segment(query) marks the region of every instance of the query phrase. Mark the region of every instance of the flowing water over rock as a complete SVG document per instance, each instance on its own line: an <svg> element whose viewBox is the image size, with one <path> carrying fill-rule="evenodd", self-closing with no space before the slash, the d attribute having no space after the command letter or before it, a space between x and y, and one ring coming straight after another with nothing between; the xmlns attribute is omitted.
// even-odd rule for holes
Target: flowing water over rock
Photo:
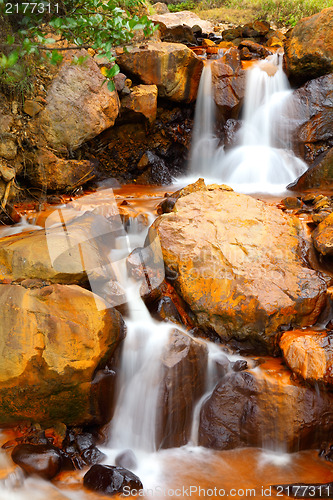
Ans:
<svg viewBox="0 0 333 500"><path fill-rule="evenodd" d="M295 156L291 150L291 139L288 129L294 119L290 88L287 78L282 69L282 55L276 54L256 63L247 72L247 80L242 125L238 133L237 146L227 151L223 147L218 145L219 141L214 133L215 125L214 107L215 107L212 84L210 63L206 64L201 79L196 110L191 157L189 172L190 176L198 174L206 178L225 183L233 187L236 191L251 193L280 193L307 169L306 164L300 159Z"/></svg>

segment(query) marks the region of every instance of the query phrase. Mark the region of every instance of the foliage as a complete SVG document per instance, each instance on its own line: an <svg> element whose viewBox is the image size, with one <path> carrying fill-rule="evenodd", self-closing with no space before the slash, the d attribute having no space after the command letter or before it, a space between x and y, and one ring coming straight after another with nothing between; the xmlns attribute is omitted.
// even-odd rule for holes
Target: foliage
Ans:
<svg viewBox="0 0 333 500"><path fill-rule="evenodd" d="M11 23L15 27L14 34L8 36L6 42L2 44L0 55L0 72L6 74L21 64L25 57L33 54L37 56L45 55L52 64L58 64L63 58L63 51L72 49L85 48L91 48L97 51L100 56L106 58L113 64L105 74L108 81L108 88L113 91L114 87L112 79L119 71L118 65L114 64L115 59L113 51L113 47L130 42L136 32L141 29L146 37L151 35L156 28L145 15L130 14L135 10L139 11L144 0L60 0L56 3L48 0L38 0L38 4L26 1L14 5L10 10L6 5L6 0L0 0L0 12L2 16L7 15ZM57 40L70 42L68 47L54 49L55 39L51 37L50 32ZM32 8L33 4L39 6L39 12ZM82 63L79 57L76 63Z"/></svg>
<svg viewBox="0 0 333 500"><path fill-rule="evenodd" d="M263 19L278 24L288 26L294 26L301 18L313 15L328 7L332 7L332 0L244 0L240 3L239 0L202 0L196 9L198 13L205 11L204 17L209 19L209 10L212 10L212 17L217 20L228 22L233 22L241 24L252 21L256 19Z"/></svg>
<svg viewBox="0 0 333 500"><path fill-rule="evenodd" d="M171 13L172 12L179 12L185 10L192 10L196 9L197 5L194 1L189 0L185 0L185 1L175 4L169 4L168 7Z"/></svg>

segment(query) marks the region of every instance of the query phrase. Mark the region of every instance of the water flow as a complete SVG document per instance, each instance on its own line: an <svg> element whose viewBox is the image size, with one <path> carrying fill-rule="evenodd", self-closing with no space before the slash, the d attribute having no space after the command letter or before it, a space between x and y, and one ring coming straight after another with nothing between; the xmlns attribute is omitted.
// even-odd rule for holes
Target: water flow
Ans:
<svg viewBox="0 0 333 500"><path fill-rule="evenodd" d="M291 91L282 67L282 55L276 54L255 64L253 68L248 70L244 106L244 119L236 141L241 145L225 152L224 147L217 147L218 139L213 135L212 115L210 108L206 103L212 101L212 89L211 74L208 70L209 66L205 67L202 78L205 92L199 92L197 106L195 129L191 158L190 173L207 177L227 183L240 192L255 192L278 193L283 192L287 184L291 183L307 169L306 164L294 155L291 149L291 138L287 127L293 120ZM205 123L209 123L209 127L203 127Z"/></svg>
<svg viewBox="0 0 333 500"><path fill-rule="evenodd" d="M161 365L161 356L169 337L170 326L160 324L153 320L140 295L140 283L135 282L128 277L126 266L126 257L133 248L142 245L145 237L145 232L138 232L133 226L128 228L128 236L118 238L118 249L111 254L111 260L115 268L116 274L125 291L129 313L129 318L126 322L127 332L123 347L120 376L120 391L115 413L111 423L109 447L117 449L132 448L140 451L151 452L156 450L156 423L158 408L158 397L162 374Z"/></svg>
<svg viewBox="0 0 333 500"><path fill-rule="evenodd" d="M215 121L215 104L212 92L212 73L210 61L206 61L204 66L199 85L197 103L195 113L193 132L192 145L190 154L191 162L191 174L202 174L202 165L208 165L214 160L219 141L214 133Z"/></svg>

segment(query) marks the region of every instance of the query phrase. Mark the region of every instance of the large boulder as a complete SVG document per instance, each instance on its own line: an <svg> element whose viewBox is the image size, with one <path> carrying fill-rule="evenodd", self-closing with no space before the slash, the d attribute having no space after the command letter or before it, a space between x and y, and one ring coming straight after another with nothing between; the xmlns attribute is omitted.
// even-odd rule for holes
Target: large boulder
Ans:
<svg viewBox="0 0 333 500"><path fill-rule="evenodd" d="M198 399L204 392L205 388L208 353L206 344L202 341L193 338L177 329L174 329L171 333L169 341L162 356L162 368L163 372L160 398L161 404L161 421L158 427L157 442L157 447L167 448L172 447L178 447L184 445L189 441L191 433L191 426L194 407Z"/></svg>
<svg viewBox="0 0 333 500"><path fill-rule="evenodd" d="M262 447L289 452L319 447L324 440L330 442L333 436L333 397L331 393L320 393L314 389L296 383L292 378L292 373L277 360L271 362L254 372L247 371L227 373L217 385L210 396L204 403L201 410L199 429L199 444L206 447L222 450L247 446Z"/></svg>
<svg viewBox="0 0 333 500"><path fill-rule="evenodd" d="M123 321L119 312L113 309L106 309L104 301L91 292L75 285L65 286L56 284L40 288L27 288L23 286L2 284L0 298L1 323L0 328L0 426L25 421L45 423L63 422L67 425L79 425L91 423L105 423L110 416L101 396L107 392L111 397L114 377L110 369L115 349L123 337Z"/></svg>
<svg viewBox="0 0 333 500"><path fill-rule="evenodd" d="M224 340L234 339L252 344L252 348L273 352L277 347L278 330L285 325L310 325L315 322L326 300L326 285L318 273L307 267L300 256L300 251L305 242L301 227L297 218L283 214L280 210L248 196L217 188L210 191L198 191L181 198L176 202L173 212L160 216L150 229L150 238L159 237L165 264L175 272L174 286L193 311L197 323L204 329L215 332Z"/></svg>
<svg viewBox="0 0 333 500"><path fill-rule="evenodd" d="M231 48L223 57L211 63L212 79L212 83L214 99L218 109L224 118L225 119L238 117L239 111L242 104L245 93L245 75L246 73L242 68L239 51L235 48Z"/></svg>
<svg viewBox="0 0 333 500"><path fill-rule="evenodd" d="M158 95L176 102L193 102L196 98L200 77L203 67L203 61L196 56L191 50L184 45L177 43L155 42L150 42L145 45L134 46L128 49L128 52L121 53L117 58L117 62L124 72L138 78L144 83L150 85L157 85L158 89Z"/></svg>
<svg viewBox="0 0 333 500"><path fill-rule="evenodd" d="M291 370L305 380L313 383L318 382L322 382L332 385L333 381L332 367L333 363L333 338L328 332L295 330L286 332L281 336L280 345L285 361Z"/></svg>
<svg viewBox="0 0 333 500"><path fill-rule="evenodd" d="M66 220L66 210L58 210L50 219L50 223L46 222L46 229L27 231L23 234L17 234L0 239L0 279L13 281L34 278L51 282L67 284L84 283L91 279L97 278L99 274L103 277L103 273L107 272L109 245L109 238L114 230L114 224L110 223L102 216L94 214L86 214L71 221ZM69 217L73 217L73 213L69 212ZM80 213L75 211L76 216Z"/></svg>
<svg viewBox="0 0 333 500"><path fill-rule="evenodd" d="M82 65L73 64L70 56L66 57L58 73L52 82L48 91L45 109L34 118L30 124L32 133L40 135L42 143L44 141L55 150L65 152L75 150L88 140L93 138L109 127L113 126L119 111L119 100L116 92L110 92L104 83L105 79L96 63L84 50L78 54L88 57Z"/></svg>
<svg viewBox="0 0 333 500"><path fill-rule="evenodd" d="M333 145L333 73L328 75L318 78L307 83L302 87L294 91L290 105L294 115L294 119L290 125L290 134L295 144L294 147L295 151L307 161L311 163L321 154L331 146ZM306 172L305 176L309 175Z"/></svg>
<svg viewBox="0 0 333 500"><path fill-rule="evenodd" d="M27 162L27 174L31 185L50 191L60 190L62 191L76 188L91 180L94 176L94 166L92 162L88 160L72 160L59 158L53 153L46 149L42 149L33 156L32 162Z"/></svg>
<svg viewBox="0 0 333 500"><path fill-rule="evenodd" d="M333 7L330 7L310 17L301 19L293 29L290 35L285 42L285 57L286 69L291 80L296 83L303 83L309 80L333 72L333 47L332 43L333 27Z"/></svg>
<svg viewBox="0 0 333 500"><path fill-rule="evenodd" d="M164 14L156 14L149 16L149 19L157 23L162 23L168 28L178 27L183 25L187 26L191 28L194 26L199 26L204 33L209 33L214 31L214 25L209 21L201 19L198 15L190 11L185 10L178 12L168 12Z"/></svg>
<svg viewBox="0 0 333 500"><path fill-rule="evenodd" d="M319 253L325 256L333 256L333 213L329 214L317 227L313 232L312 235L313 242L315 247Z"/></svg>
<svg viewBox="0 0 333 500"><path fill-rule="evenodd" d="M301 191L309 189L318 189L320 190L331 189L333 184L333 148L331 148L319 158L320 161L311 166L297 181L296 183L293 183L292 188L297 191Z"/></svg>

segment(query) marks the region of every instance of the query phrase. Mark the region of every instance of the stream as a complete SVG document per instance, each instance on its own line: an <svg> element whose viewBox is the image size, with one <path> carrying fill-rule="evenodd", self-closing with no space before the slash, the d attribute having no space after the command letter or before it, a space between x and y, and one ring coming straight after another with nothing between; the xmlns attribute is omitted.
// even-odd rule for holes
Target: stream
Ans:
<svg viewBox="0 0 333 500"><path fill-rule="evenodd" d="M286 132L286 111L290 94L282 69L282 58L277 55L268 61L258 63L249 73L243 124L239 132L239 147L227 152L219 144L214 132L214 107L211 94L211 68L206 65L200 86L194 135L189 177L176 180L173 185L161 188L138 186L104 187L64 205L55 206L36 214L28 211L17 226L0 230L2 237L43 228L47 231L65 224L87 211L106 217L112 215L116 236L105 267L115 275L124 292L116 305L127 304L126 322L127 334L123 346L116 409L111 422L104 430L105 442L99 447L106 456L102 463L113 465L119 454L130 450L134 457L133 471L142 480L144 491L124 493L121 498L137 494L146 498L254 498L285 497L281 488L271 486L292 483L326 483L333 480L333 468L331 463L318 456L318 450L308 450L291 453L286 444L286 421L290 410L283 401L286 386L293 386L289 372L280 359L240 356L225 345L194 337L178 324L158 321L152 317L140 295L140 284L127 274L126 259L133 250L144 245L148 229L156 216L156 208L163 198L165 191L169 193L201 176L210 181L228 184L240 192L260 193L259 197L272 205L282 198L286 185L304 172L306 165L291 153ZM263 389L267 386L267 397L260 398L259 411L266 415L258 431L258 446L220 451L201 446L198 434L201 408L219 381L221 364L226 363L226 377L239 377L239 362L246 363L246 371ZM197 344L207 357L203 378L206 384L189 411L190 428L188 442L182 446L161 449L161 440L158 435L158 423L161 418L160 398L163 375L161 360L168 366L168 344L175 327L185 342ZM60 473L52 483L33 477L25 478L20 469L11 462L5 451L0 451L0 500L96 500L108 497L83 489L82 478L86 470ZM168 387L171 433L178 417L173 415L175 393L186 389L182 371L172 377L173 387ZM162 281L164 277L164 261L157 243L153 249ZM49 248L51 259L56 264L58 256L56 248ZM99 294L98 281L90 280L91 291ZM10 431L4 430L1 436L2 443L9 439ZM119 211L123 205L128 216L120 218ZM96 235L104 237L97 225L94 229ZM276 399L270 399L269 391L274 392Z"/></svg>

